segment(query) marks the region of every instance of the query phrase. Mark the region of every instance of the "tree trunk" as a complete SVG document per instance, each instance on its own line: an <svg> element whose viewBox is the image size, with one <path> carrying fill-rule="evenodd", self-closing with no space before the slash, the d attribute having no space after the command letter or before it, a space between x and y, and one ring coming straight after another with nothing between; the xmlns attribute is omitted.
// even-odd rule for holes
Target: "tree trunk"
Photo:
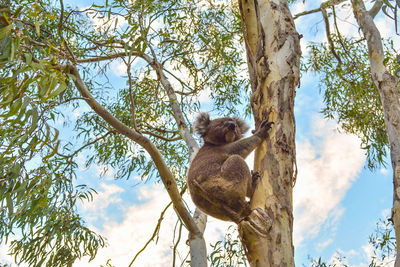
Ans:
<svg viewBox="0 0 400 267"><path fill-rule="evenodd" d="M292 188L295 180L295 130L294 105L295 89L299 82L300 46L300 38L297 32L286 0L240 0L239 3L242 17L242 21L247 54L248 65L252 89L251 103L257 127L263 119L275 122L269 137L255 152L254 170L259 172L261 176L259 183L251 200L252 213L248 222L244 221L239 224L239 233L249 261L251 266L267 267L272 266L294 266L294 249L292 240L293 222Z"/></svg>
<svg viewBox="0 0 400 267"><path fill-rule="evenodd" d="M393 172L393 177L394 191L393 198L392 219L396 234L396 244L400 244L400 105L397 86L397 78L389 73L384 64L384 53L380 33L376 26L370 13L366 11L363 1L357 0L352 0L353 11L357 21L367 41L370 61L372 78L379 91L384 113L385 124L389 142ZM397 246L395 266L400 267L400 245Z"/></svg>

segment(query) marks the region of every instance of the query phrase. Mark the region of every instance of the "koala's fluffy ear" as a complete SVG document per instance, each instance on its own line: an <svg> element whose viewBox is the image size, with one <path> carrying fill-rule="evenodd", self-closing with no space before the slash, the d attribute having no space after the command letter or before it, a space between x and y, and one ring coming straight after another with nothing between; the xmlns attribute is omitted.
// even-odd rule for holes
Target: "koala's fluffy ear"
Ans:
<svg viewBox="0 0 400 267"><path fill-rule="evenodd" d="M210 117L208 113L204 112L201 112L197 117L194 123L194 126L195 132L201 136L205 136L204 135L208 126L210 122Z"/></svg>
<svg viewBox="0 0 400 267"><path fill-rule="evenodd" d="M237 117L234 118L241 131L242 134L246 133L249 129L249 126L241 119Z"/></svg>

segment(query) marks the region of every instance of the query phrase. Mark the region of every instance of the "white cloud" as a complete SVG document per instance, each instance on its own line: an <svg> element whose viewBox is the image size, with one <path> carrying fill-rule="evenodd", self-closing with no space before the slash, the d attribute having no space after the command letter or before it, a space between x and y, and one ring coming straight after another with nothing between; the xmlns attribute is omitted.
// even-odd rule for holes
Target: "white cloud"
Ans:
<svg viewBox="0 0 400 267"><path fill-rule="evenodd" d="M389 173L388 169L383 167L383 168L380 169L380 173L385 175Z"/></svg>
<svg viewBox="0 0 400 267"><path fill-rule="evenodd" d="M142 187L139 193L139 199L146 201L140 205L133 205L127 208L125 214L124 220L120 223L107 220L103 226L104 230L99 233L106 238L108 246L100 250L96 259L89 263L82 261L73 266L98 266L106 263L108 259L112 259L112 264L116 266L127 266L139 250L143 247L147 240L151 237L162 209L169 203L169 199L164 189L160 185L156 185L150 188ZM175 226L175 219L172 215L173 212L171 208L167 213L162 223L158 243L151 242L146 250L137 259L134 266L165 266L169 263L171 259L169 255L171 243L172 232Z"/></svg>
<svg viewBox="0 0 400 267"><path fill-rule="evenodd" d="M374 257L374 247L370 244L369 243L363 246L362 247L363 253L364 253L363 257L365 260L365 261L353 267L368 267L372 261ZM387 258L386 258L382 261L376 258L375 257L375 261L376 265L373 266L390 267L394 266L395 257L389 257Z"/></svg>
<svg viewBox="0 0 400 267"><path fill-rule="evenodd" d="M327 247L329 245L333 242L333 239L331 238L323 242L317 244L317 250L320 251Z"/></svg>
<svg viewBox="0 0 400 267"><path fill-rule="evenodd" d="M303 143L297 143L297 152L298 176L296 185L294 188L294 239L295 245L299 244L307 237L312 237L318 234L322 225L328 223L329 228L333 226L343 212L343 208L340 207L340 203L351 184L355 180L365 161L365 154L361 151L359 140L355 136L339 133L335 130L336 124L317 117L314 121L314 127L313 132L317 140L316 144L311 144L310 140Z"/></svg>
<svg viewBox="0 0 400 267"><path fill-rule="evenodd" d="M298 1L300 2L298 2L293 5L291 13L294 15L307 10L309 9L307 3L303 2L305 3Z"/></svg>
<svg viewBox="0 0 400 267"><path fill-rule="evenodd" d="M114 60L111 62L110 69L114 75L119 76L124 76L128 75L127 72L127 66L123 61L118 59L119 60Z"/></svg>
<svg viewBox="0 0 400 267"><path fill-rule="evenodd" d="M139 250L143 247L152 235L155 228L161 212L170 201L170 199L164 187L159 184L148 187L143 187L139 190L138 197L144 203L137 205L133 205L125 209L125 217L121 223L114 222L108 218L105 218L104 230L99 232L102 236L106 237L108 246L100 250L97 257L91 262L82 260L73 266L98 266L106 263L108 259L112 259L112 264L116 266L127 266L131 261ZM138 257L133 265L142 267L150 266L154 267L169 266L172 261L173 232L176 226L177 217L172 207L165 214L161 226L160 232L156 242L152 241L148 246ZM221 239L230 223L220 221L209 217L205 235L206 243L209 244ZM178 262L185 257L189 250L186 243L188 232L183 228L181 239L178 249L180 254L176 257ZM120 189L108 187L104 192L120 192ZM189 206L193 207L193 204L187 200ZM108 194L104 193L102 200ZM185 198L189 198L186 193Z"/></svg>
<svg viewBox="0 0 400 267"><path fill-rule="evenodd" d="M97 191L97 194L93 194L93 201L84 203L81 208L85 211L90 211L98 213L102 212L105 209L112 203L118 203L122 202L122 200L119 196L115 196L119 193L121 193L125 191L124 189L116 185L110 184L112 185L108 185L104 183L101 183L100 186L103 190L101 191Z"/></svg>
<svg viewBox="0 0 400 267"><path fill-rule="evenodd" d="M13 258L9 253L8 248L9 250L9 246L3 242L4 243L0 243L0 265L3 264L9 264L13 263Z"/></svg>
<svg viewBox="0 0 400 267"><path fill-rule="evenodd" d="M86 12L92 21L93 26L98 30L105 30L110 29L108 30L115 31L121 29L127 22L123 16L118 15L110 16L109 20L106 15L104 18L103 16L95 13L95 12L91 10ZM87 9L82 9L85 10Z"/></svg>

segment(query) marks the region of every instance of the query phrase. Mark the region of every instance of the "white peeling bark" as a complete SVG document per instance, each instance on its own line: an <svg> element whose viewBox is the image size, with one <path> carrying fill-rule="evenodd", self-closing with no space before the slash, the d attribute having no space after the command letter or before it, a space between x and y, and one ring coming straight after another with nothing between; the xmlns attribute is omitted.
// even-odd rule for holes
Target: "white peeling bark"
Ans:
<svg viewBox="0 0 400 267"><path fill-rule="evenodd" d="M159 79L168 96L173 114L181 136L189 148L189 158L193 159L199 148L197 143L191 134L190 130L185 121L176 95L172 85L166 76L165 77L163 66L155 59L148 61L156 72ZM189 239L191 263L191 267L207 267L207 255L206 244L203 235L207 221L207 216L196 207L193 219L199 230L198 232L189 232Z"/></svg>
<svg viewBox="0 0 400 267"><path fill-rule="evenodd" d="M159 151L149 139L124 124L116 118L95 100L89 91L81 78L78 70L74 65L70 65L71 75L72 73L75 77L74 83L81 95L93 110L120 133L142 146L150 155L158 170L162 181L173 203L175 209L189 231L191 240L193 240L193 245L191 244L191 249L193 247L195 255L194 260L195 265L191 265L202 267L207 266L206 256L206 245L203 236L206 220L200 215L196 216L197 222L192 218L186 207L178 190L174 177L164 161ZM203 220L199 222L199 218L203 218Z"/></svg>
<svg viewBox="0 0 400 267"><path fill-rule="evenodd" d="M301 53L299 35L296 31L293 20L286 0L239 0L240 5L249 71L253 93L251 100L256 126L264 119L275 122L270 137L256 150L254 170L260 172L261 178L251 201L251 206L254 211L250 216L250 225L245 222L239 224L239 231L250 265L259 267L278 266L294 266L294 251L292 238L293 224L292 188L294 181L295 151L295 132L294 105L295 89L299 82L299 66Z"/></svg>
<svg viewBox="0 0 400 267"><path fill-rule="evenodd" d="M384 64L384 53L380 33L373 20L372 14L366 11L363 1L357 0L352 0L353 11L357 21L367 41L368 47L372 78L379 91L384 112L384 116L390 149L393 173L393 180L394 190L393 199L392 218L396 234L396 243L400 244L400 105L397 84L398 80L395 76L389 73ZM400 267L400 246L397 246L395 266Z"/></svg>

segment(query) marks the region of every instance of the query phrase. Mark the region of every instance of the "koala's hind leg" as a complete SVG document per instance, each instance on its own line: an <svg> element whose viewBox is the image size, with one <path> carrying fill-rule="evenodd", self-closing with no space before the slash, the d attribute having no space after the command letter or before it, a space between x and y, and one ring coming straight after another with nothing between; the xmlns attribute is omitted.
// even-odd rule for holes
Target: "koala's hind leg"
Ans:
<svg viewBox="0 0 400 267"><path fill-rule="evenodd" d="M237 155L231 155L224 163L221 168L221 176L226 182L224 188L228 193L226 197L226 203L234 210L241 214L250 212L249 205L245 198L248 192L248 187L252 185L252 177L249 169L246 162L241 156Z"/></svg>

